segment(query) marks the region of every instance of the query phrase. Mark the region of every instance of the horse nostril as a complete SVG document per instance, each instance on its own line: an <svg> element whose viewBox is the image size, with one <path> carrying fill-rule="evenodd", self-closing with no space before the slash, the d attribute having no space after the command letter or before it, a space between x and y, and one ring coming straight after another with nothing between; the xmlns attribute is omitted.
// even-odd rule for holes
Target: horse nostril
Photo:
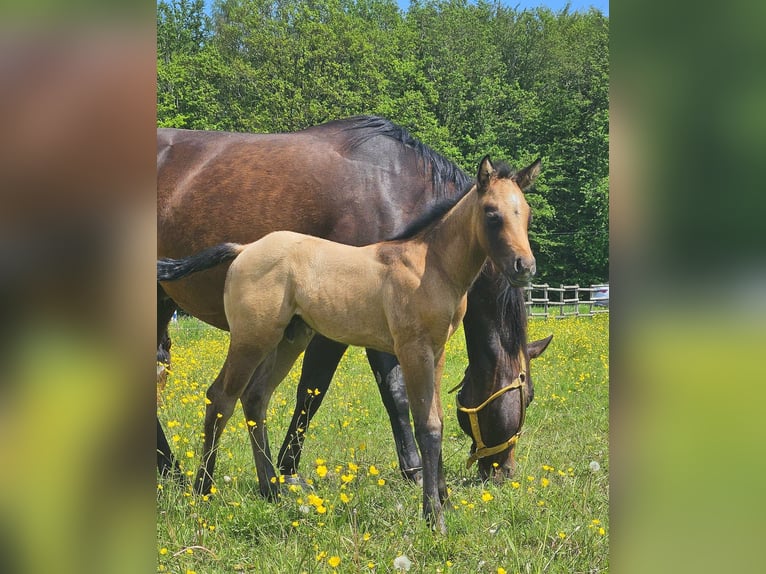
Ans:
<svg viewBox="0 0 766 574"><path fill-rule="evenodd" d="M521 257L517 257L514 262L514 271L519 274L523 273L533 275L536 273L536 262L534 258L526 260Z"/></svg>

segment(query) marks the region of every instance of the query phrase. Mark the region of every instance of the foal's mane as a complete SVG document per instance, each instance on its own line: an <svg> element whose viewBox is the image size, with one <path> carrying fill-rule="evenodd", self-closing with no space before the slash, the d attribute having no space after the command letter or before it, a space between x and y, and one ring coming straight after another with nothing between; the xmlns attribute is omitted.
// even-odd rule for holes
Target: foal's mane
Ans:
<svg viewBox="0 0 766 574"><path fill-rule="evenodd" d="M467 194L473 187L474 181L465 176L463 191L457 195L452 197L444 197L440 199L427 210L409 224L401 231L394 236L389 238L389 240L401 240L410 238L439 220ZM517 172L504 162L498 162L494 165L496 172L496 176L500 179L511 179Z"/></svg>
<svg viewBox="0 0 766 574"><path fill-rule="evenodd" d="M345 146L347 150L354 150L375 136L382 136L397 142L401 145L414 151L419 161L420 166L425 170L430 166L432 180L435 196L443 197L445 192L446 184L453 183L458 189L462 189L470 183L471 179L454 163L415 138L404 128L384 118L376 116L355 116L350 118L338 121L342 126L343 131L348 132L348 140Z"/></svg>

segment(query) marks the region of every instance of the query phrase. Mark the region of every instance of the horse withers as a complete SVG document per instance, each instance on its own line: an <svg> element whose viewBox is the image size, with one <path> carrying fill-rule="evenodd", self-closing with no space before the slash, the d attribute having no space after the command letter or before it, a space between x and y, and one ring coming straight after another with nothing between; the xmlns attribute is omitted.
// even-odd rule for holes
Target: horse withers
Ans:
<svg viewBox="0 0 766 574"><path fill-rule="evenodd" d="M182 260L159 260L158 281L170 281L232 259L224 289L224 307L232 338L223 371L208 390L203 455L195 486L202 492L210 489L218 439L255 370L283 340L288 329L293 334L302 324L334 340L395 354L401 366L423 465L423 512L426 519L440 532L447 532L442 507L447 495L441 452L443 417L439 391L444 362L444 344L458 327L466 311L466 293L488 257L497 269L514 287L526 284L537 270L526 233L532 215L522 191L531 185L540 170L539 160L516 174L505 166L496 170L487 156L479 164L476 183L462 197L433 211L410 236L358 248L289 231L275 232L249 245L223 244ZM261 494L274 499L278 493L278 482L270 459L265 420L271 394L283 375L254 379L255 397L246 416L257 423L250 429Z"/></svg>

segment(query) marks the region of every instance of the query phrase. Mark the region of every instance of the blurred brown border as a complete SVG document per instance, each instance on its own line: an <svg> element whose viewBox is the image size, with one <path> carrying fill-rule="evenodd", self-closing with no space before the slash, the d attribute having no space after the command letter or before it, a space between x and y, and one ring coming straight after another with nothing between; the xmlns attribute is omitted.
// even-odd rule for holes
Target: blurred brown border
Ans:
<svg viewBox="0 0 766 574"><path fill-rule="evenodd" d="M154 4L32 3L5 5L0 20L0 337L0 432L4 433L0 453L0 570L7 573L48 572L135 572L155 570L154 528L155 466L154 446L155 374L155 158L156 124Z"/></svg>

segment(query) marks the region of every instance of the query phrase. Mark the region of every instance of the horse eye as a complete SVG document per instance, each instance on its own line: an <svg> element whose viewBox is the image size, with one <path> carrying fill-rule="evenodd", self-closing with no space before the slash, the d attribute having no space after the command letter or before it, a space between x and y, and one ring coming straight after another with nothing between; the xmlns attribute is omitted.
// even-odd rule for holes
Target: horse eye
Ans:
<svg viewBox="0 0 766 574"><path fill-rule="evenodd" d="M488 225L496 226L502 224L503 220L502 216L499 212L495 211L486 211L485 214L485 218Z"/></svg>

